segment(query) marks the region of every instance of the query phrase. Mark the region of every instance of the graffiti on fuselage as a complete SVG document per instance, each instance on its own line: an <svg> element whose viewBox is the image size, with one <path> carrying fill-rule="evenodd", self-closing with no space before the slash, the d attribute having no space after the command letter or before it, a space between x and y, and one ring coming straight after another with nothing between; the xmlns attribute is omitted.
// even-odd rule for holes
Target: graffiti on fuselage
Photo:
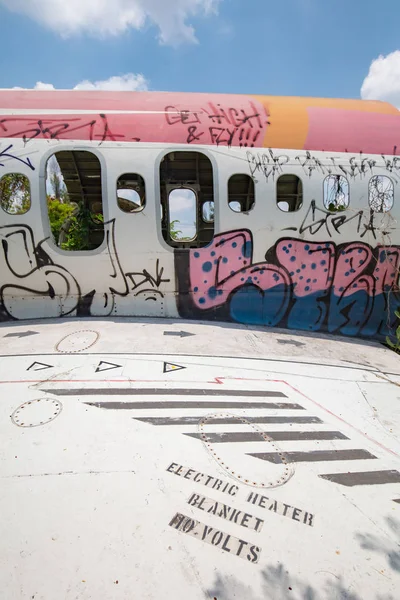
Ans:
<svg viewBox="0 0 400 600"><path fill-rule="evenodd" d="M50 317L79 316L109 316L115 313L117 298L126 298L134 307L135 300L141 297L155 302L164 297L161 286L170 280L163 276L164 270L157 259L155 276L145 269L127 273L122 268L115 238L115 218L104 223L106 246L106 259L102 265L101 280L98 287L92 288L83 280L73 274L73 270L56 263L43 247L47 239L37 242L31 227L25 224L0 226L1 245L0 254L5 271L4 280L0 286L0 320Z"/></svg>
<svg viewBox="0 0 400 600"><path fill-rule="evenodd" d="M0 290L0 316L1 320L46 317L81 316L106 316L117 314L116 303L125 300L125 312L135 316L137 303L144 300L150 315L162 316L160 305L165 293L176 294L178 314L183 318L228 321L246 324L325 332L354 336L372 337L383 340L394 333L398 323L395 311L400 309L399 269L400 265L400 246L371 246L361 241L337 244L331 241L307 241L289 237L281 238L267 251L263 262L253 263L253 236L247 228L216 235L208 246L200 249L174 249L177 288L166 292L164 284L170 282L157 259L154 274L134 266L129 271L122 267L115 237L115 219L105 223L106 249L99 285L94 288L74 272L72 265L67 269L60 259L56 263L44 248L44 240L37 242L32 229L26 225L7 225L0 228L2 260L5 275Z"/></svg>
<svg viewBox="0 0 400 600"><path fill-rule="evenodd" d="M313 331L321 331L346 335L384 338L393 333L397 320L395 312L400 306L400 291L398 286L400 255L400 246L378 246L374 248L363 242L354 242L337 245L330 241L313 242L290 238L279 239L266 253L265 262L254 264L252 233L243 229L217 235L208 247L187 252L176 250L175 261L179 284L178 309L181 316L187 318L225 320L254 325L263 325Z"/></svg>
<svg viewBox="0 0 400 600"><path fill-rule="evenodd" d="M7 272L5 279L0 288L0 302L2 319L34 318L38 316L55 317L68 315L76 311L81 294L79 285L77 281L68 270L54 262L42 247L43 241L36 243L32 228L26 225L5 225L0 228L1 240L2 260ZM37 303L30 301L30 298L40 299ZM17 298L22 299L18 303Z"/></svg>

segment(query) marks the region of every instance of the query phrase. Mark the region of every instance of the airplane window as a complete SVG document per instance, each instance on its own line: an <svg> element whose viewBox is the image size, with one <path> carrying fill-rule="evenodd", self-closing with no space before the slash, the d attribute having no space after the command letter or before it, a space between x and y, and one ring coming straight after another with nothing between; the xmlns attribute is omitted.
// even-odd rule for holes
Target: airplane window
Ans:
<svg viewBox="0 0 400 600"><path fill-rule="evenodd" d="M169 206L170 224L170 234L173 239L177 241L191 241L195 239L196 235L196 208L197 200L196 195L193 190L185 188L179 188L170 192L168 202Z"/></svg>
<svg viewBox="0 0 400 600"><path fill-rule="evenodd" d="M214 222L214 202L212 201L207 201L203 203L202 211L202 215L203 221L207 223L211 223Z"/></svg>
<svg viewBox="0 0 400 600"><path fill-rule="evenodd" d="M171 246L177 248L192 248L207 246L214 237L214 206L213 169L210 159L205 155L199 152L174 151L164 156L160 166L160 179L162 234L165 241Z"/></svg>
<svg viewBox="0 0 400 600"><path fill-rule="evenodd" d="M248 174L236 174L231 176L228 182L228 202L230 209L236 212L248 212L255 206L255 189L253 180Z"/></svg>
<svg viewBox="0 0 400 600"><path fill-rule="evenodd" d="M62 151L54 153L48 160L46 167L46 186L47 204L50 227L54 243L64 250L73 251L93 250L102 245L104 238L104 226L102 192L101 171L100 161L93 153L86 151Z"/></svg>
<svg viewBox="0 0 400 600"><path fill-rule="evenodd" d="M24 175L17 173L10 173L3 176L0 180L0 204L3 210L8 213L14 215L21 215L26 213L29 209L31 205L30 184L29 179Z"/></svg>
<svg viewBox="0 0 400 600"><path fill-rule="evenodd" d="M342 175L330 175L324 179L323 196L323 200L325 208L332 212L344 210L349 206L349 184L347 179Z"/></svg>
<svg viewBox="0 0 400 600"><path fill-rule="evenodd" d="M303 203L303 196L302 181L295 175L288 174L280 176L277 181L276 194L276 201L278 208L284 212L293 212L299 210Z"/></svg>
<svg viewBox="0 0 400 600"><path fill-rule="evenodd" d="M369 182L369 205L374 212L386 212L390 211L394 203L394 187L393 182L389 177L381 175L376 175L371 178Z"/></svg>
<svg viewBox="0 0 400 600"><path fill-rule="evenodd" d="M135 174L125 174L120 176L117 182L117 202L120 209L125 212L129 213L142 211L144 209L146 201L145 192L145 183L142 176Z"/></svg>

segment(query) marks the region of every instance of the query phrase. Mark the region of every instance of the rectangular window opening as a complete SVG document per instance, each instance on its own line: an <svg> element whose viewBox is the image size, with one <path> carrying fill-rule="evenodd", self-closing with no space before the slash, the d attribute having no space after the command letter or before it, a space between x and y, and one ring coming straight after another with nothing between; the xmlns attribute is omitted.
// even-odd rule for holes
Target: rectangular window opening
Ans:
<svg viewBox="0 0 400 600"><path fill-rule="evenodd" d="M347 178L342 175L331 174L325 178L323 186L323 200L325 208L331 212L337 212L345 210L349 205L349 184Z"/></svg>
<svg viewBox="0 0 400 600"><path fill-rule="evenodd" d="M104 225L102 192L101 169L100 161L93 153L86 151L60 151L52 155L48 160L46 166L46 190L49 221L54 243L63 250L74 251L84 251L97 249L104 241Z"/></svg>
<svg viewBox="0 0 400 600"><path fill-rule="evenodd" d="M368 189L368 195L369 205L372 211L377 212L388 212L392 209L394 202L394 187L392 179L387 176L381 175L375 175L370 179Z"/></svg>
<svg viewBox="0 0 400 600"><path fill-rule="evenodd" d="M236 174L231 176L228 182L228 204L230 209L235 212L242 213L246 213L253 209L255 204L255 188L253 179L248 174Z"/></svg>
<svg viewBox="0 0 400 600"><path fill-rule="evenodd" d="M145 187L145 183L143 177L137 174L128 173L130 174L124 174L119 177L117 183L117 199L118 207L124 212L131 213L143 211L146 202Z"/></svg>
<svg viewBox="0 0 400 600"><path fill-rule="evenodd" d="M165 241L171 246L177 248L193 248L207 246L214 236L214 200L212 164L208 157L201 153L195 152L176 151L168 154L163 158L160 167L160 181L162 224L162 234Z"/></svg>
<svg viewBox="0 0 400 600"><path fill-rule="evenodd" d="M276 194L276 201L278 208L284 212L293 212L297 211L302 207L303 201L303 194L302 181L295 175L288 174L280 176L277 181Z"/></svg>
<svg viewBox="0 0 400 600"><path fill-rule="evenodd" d="M31 203L30 183L28 178L24 175L19 173L9 173L4 175L0 179L0 204L2 209L7 213L13 215L23 215L30 209Z"/></svg>

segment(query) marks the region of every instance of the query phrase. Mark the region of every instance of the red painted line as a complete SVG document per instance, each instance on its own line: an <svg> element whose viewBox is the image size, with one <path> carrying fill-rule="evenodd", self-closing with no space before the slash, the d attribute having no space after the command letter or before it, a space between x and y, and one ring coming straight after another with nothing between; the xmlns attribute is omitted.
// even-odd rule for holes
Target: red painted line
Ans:
<svg viewBox="0 0 400 600"><path fill-rule="evenodd" d="M329 414L343 423L355 431L362 436L378 446L382 449L392 454L398 458L400 455L394 451L379 442L350 423L327 408L322 405L318 402L309 397L291 384L284 380L252 378L218 377L219 380L224 379L243 381L255 381L268 382L281 383L286 385L294 391L299 394L319 408ZM222 383L220 380L218 383Z"/></svg>
<svg viewBox="0 0 400 600"><path fill-rule="evenodd" d="M387 452L397 457L400 455L396 452L387 447L359 429L318 402L308 396L291 384L284 380L257 378L229 377L222 376L220 377L215 377L213 381L207 381L206 383L217 385L223 385L225 380L232 381L257 381L267 383L277 383L286 385L293 391L301 395L307 400L328 414L337 419L344 424L363 437ZM41 383L45 383L49 384L54 383L110 383L160 383L166 380L143 380L121 379L99 379L52 379L30 380L18 380L0 381L0 384L15 384L22 383L26 384ZM184 383L205 383L202 381L195 381L185 380Z"/></svg>
<svg viewBox="0 0 400 600"><path fill-rule="evenodd" d="M98 382L105 383L103 382L114 383L158 383L166 381L164 380L147 380L121 379L87 379L53 379L49 379L33 380L18 380L0 381L0 384L6 384L29 383L48 383L46 384L55 383L94 383ZM189 381L186 383L204 383L197 381Z"/></svg>

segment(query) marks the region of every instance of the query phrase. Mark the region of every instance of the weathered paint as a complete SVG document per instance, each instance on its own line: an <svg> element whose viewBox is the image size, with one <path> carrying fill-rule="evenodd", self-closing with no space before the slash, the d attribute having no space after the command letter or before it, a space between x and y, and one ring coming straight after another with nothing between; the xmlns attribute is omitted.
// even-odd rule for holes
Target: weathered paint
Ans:
<svg viewBox="0 0 400 600"><path fill-rule="evenodd" d="M252 260L252 238L250 230L228 232L215 236L211 245L202 249L190 250L188 266L186 261L187 255L177 255L177 271L182 281L180 291L181 313L187 317L193 316L203 319L227 319L256 325L285 326L295 329L357 335L384 337L392 331L396 322L395 312L400 306L398 279L400 256L399 247L377 247L373 249L362 241L338 246L330 242L318 244L289 238L281 240L267 252L268 262L254 264ZM189 275L189 287L184 286L187 282L187 268Z"/></svg>
<svg viewBox="0 0 400 600"><path fill-rule="evenodd" d="M3 320L71 316L154 316L227 321L385 339L387 335L393 336L398 322L395 312L400 306L399 274L400 258L400 238L397 226L400 159L395 155L400 144L400 113L391 105L379 102L259 96L158 93L116 93L0 91L0 175L19 171L30 180L32 205L25 215L9 215L0 210L0 316ZM64 252L51 243L46 208L44 177L46 160L54 151L73 149L92 150L102 163L105 243L93 252ZM168 246L161 235L158 169L162 156L173 150L189 150L192 145L209 156L213 166L215 207L215 237L206 248L177 250ZM141 213L125 214L117 206L114 187L120 174L133 169L143 176L146 186L146 206ZM255 207L247 213L235 213L228 207L227 180L235 173L247 173L255 182ZM297 212L281 212L276 203L276 185L279 175L297 175L303 183L303 205ZM331 174L348 178L351 205L341 213L330 213L323 205L323 183ZM372 176L385 175L394 187L394 205L388 213L374 212L368 204L368 187Z"/></svg>
<svg viewBox="0 0 400 600"><path fill-rule="evenodd" d="M222 94L154 92L110 92L62 91L0 91L0 135L5 138L77 140L128 142L133 141L160 143L206 144L346 152L383 154L393 154L398 146L400 133L400 115L398 110L390 104L378 101Z"/></svg>
<svg viewBox="0 0 400 600"><path fill-rule="evenodd" d="M144 600L178 599L203 600L314 598L325 600L349 596L354 600L397 599L400 582L398 534L400 517L399 496L400 465L398 387L391 382L400 379L398 356L378 344L290 333L302 347L279 345L284 334L233 325L149 319L138 320L65 318L32 323L3 323L0 328L0 437L3 442L0 455L0 509L2 516L0 585L4 599L140 598ZM269 429L265 440L233 439L231 433L247 433L249 423ZM262 419L299 415L299 405L303 416L317 417L318 421L266 421ZM169 337L167 354L164 332L179 332L183 328L191 337ZM191 437L206 420L205 433L212 443ZM220 395L232 420L220 421ZM124 391L134 389L141 401L135 405ZM338 431L343 435L323 440L321 433ZM281 475L286 465L293 471L289 480ZM165 363L185 368L166 372ZM261 394L283 402L266 403ZM215 436L232 438L224 444L215 440ZM197 392L198 396L179 394L180 390ZM271 433L283 441L270 441Z"/></svg>

